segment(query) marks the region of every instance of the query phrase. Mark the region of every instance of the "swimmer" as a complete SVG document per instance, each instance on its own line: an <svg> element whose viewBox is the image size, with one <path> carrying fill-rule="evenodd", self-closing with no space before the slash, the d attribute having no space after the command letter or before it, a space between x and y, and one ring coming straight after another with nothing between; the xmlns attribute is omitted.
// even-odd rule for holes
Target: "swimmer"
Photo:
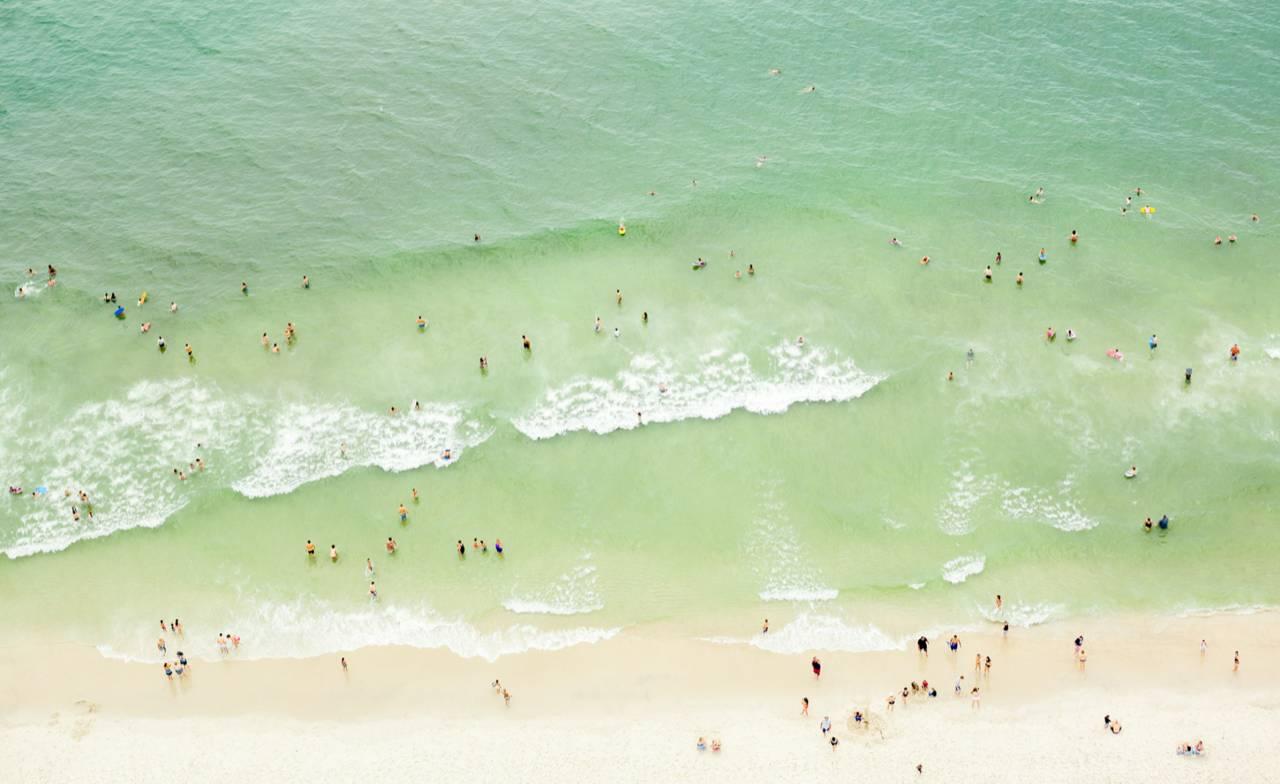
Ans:
<svg viewBox="0 0 1280 784"><path fill-rule="evenodd" d="M416 324L419 330L424 330L428 324L422 315L419 315L416 320Z"/></svg>
<svg viewBox="0 0 1280 784"><path fill-rule="evenodd" d="M1220 246L1222 243L1222 239L1220 235L1214 238L1213 243L1214 246Z"/></svg>
<svg viewBox="0 0 1280 784"><path fill-rule="evenodd" d="M739 281L742 277L742 273L741 270L736 270L734 274L735 279L739 279Z"/></svg>
<svg viewBox="0 0 1280 784"><path fill-rule="evenodd" d="M263 332L260 341L264 349L269 348L270 342L267 332Z"/></svg>
<svg viewBox="0 0 1280 784"><path fill-rule="evenodd" d="M280 349L277 343L273 343L270 349L271 353L278 354L280 353Z"/></svg>
<svg viewBox="0 0 1280 784"><path fill-rule="evenodd" d="M302 288L306 289L310 289L310 283L308 275L302 275Z"/></svg>
<svg viewBox="0 0 1280 784"><path fill-rule="evenodd" d="M1039 198L1043 197L1045 190L1043 186L1037 188L1035 195L1038 199Z"/></svg>
<svg viewBox="0 0 1280 784"><path fill-rule="evenodd" d="M1185 384L1191 384L1193 369L1189 367L1185 369Z"/></svg>
<svg viewBox="0 0 1280 784"><path fill-rule="evenodd" d="M896 237L892 237L890 241L889 241L891 245L896 246L901 248L902 244Z"/></svg>
<svg viewBox="0 0 1280 784"><path fill-rule="evenodd" d="M375 568L370 558L366 558L366 566L365 573L366 577L372 577L375 573Z"/></svg>
<svg viewBox="0 0 1280 784"><path fill-rule="evenodd" d="M457 540L456 546L456 550L458 554L459 558L465 559L466 553L466 548L462 540Z"/></svg>
<svg viewBox="0 0 1280 784"><path fill-rule="evenodd" d="M1241 352L1241 350L1237 342L1233 344L1229 351L1231 361L1236 362Z"/></svg>
<svg viewBox="0 0 1280 784"><path fill-rule="evenodd" d="M920 265L928 265L931 260L929 256L925 254L920 260Z"/></svg>
<svg viewBox="0 0 1280 784"><path fill-rule="evenodd" d="M166 343L163 336L159 336L157 340L157 346L159 351L164 352L166 349Z"/></svg>
<svg viewBox="0 0 1280 784"><path fill-rule="evenodd" d="M247 282L242 281L241 287L240 288L243 295L248 295L248 289Z"/></svg>
<svg viewBox="0 0 1280 784"><path fill-rule="evenodd" d="M594 323L594 332L598 334L601 332L602 326L602 322L601 317L597 316Z"/></svg>
<svg viewBox="0 0 1280 784"><path fill-rule="evenodd" d="M401 523L407 522L407 517L408 511L406 507L401 503L398 508L398 512Z"/></svg>
<svg viewBox="0 0 1280 784"><path fill-rule="evenodd" d="M314 557L315 555L315 547L311 540L307 540L306 545L306 555Z"/></svg>
<svg viewBox="0 0 1280 784"><path fill-rule="evenodd" d="M422 411L421 405L419 401L415 399L413 402L413 409L416 411Z"/></svg>
<svg viewBox="0 0 1280 784"><path fill-rule="evenodd" d="M1131 205L1132 201L1132 196L1126 196L1125 203L1125 207L1127 207Z"/></svg>
<svg viewBox="0 0 1280 784"><path fill-rule="evenodd" d="M806 87L801 90L801 94L805 94L812 93L816 91L816 86L811 85Z"/></svg>
<svg viewBox="0 0 1280 784"><path fill-rule="evenodd" d="M411 498L414 502L418 502L420 499L419 490L418 492L415 486L414 488L411 488Z"/></svg>
<svg viewBox="0 0 1280 784"><path fill-rule="evenodd" d="M1000 265L1002 261L1002 253L998 250L995 256L995 264Z"/></svg>
<svg viewBox="0 0 1280 784"><path fill-rule="evenodd" d="M175 313L179 310L176 302L171 302L169 307L170 313Z"/></svg>
<svg viewBox="0 0 1280 784"><path fill-rule="evenodd" d="M482 372L487 372L488 367L488 363L487 356L482 355L479 359L479 367Z"/></svg>
<svg viewBox="0 0 1280 784"><path fill-rule="evenodd" d="M1149 532L1153 530L1153 526L1154 524L1151 518L1147 517L1143 524L1143 528L1145 532Z"/></svg>
<svg viewBox="0 0 1280 784"><path fill-rule="evenodd" d="M781 70L778 68L771 68L769 71L769 75L774 76L778 76L781 74Z"/></svg>
<svg viewBox="0 0 1280 784"><path fill-rule="evenodd" d="M1024 284L1024 277L1022 272L1019 272L1016 277L1015 280L1016 285L1020 287Z"/></svg>
<svg viewBox="0 0 1280 784"><path fill-rule="evenodd" d="M368 592L371 600L377 600L377 593L376 586L374 581L370 581Z"/></svg>
<svg viewBox="0 0 1280 784"><path fill-rule="evenodd" d="M394 554L397 548L397 544L392 537L388 537L385 547L386 551L390 554Z"/></svg>
<svg viewBox="0 0 1280 784"><path fill-rule="evenodd" d="M754 276L755 272L753 264L749 264L747 270L748 276Z"/></svg>
<svg viewBox="0 0 1280 784"><path fill-rule="evenodd" d="M1066 339L1069 341L1073 341L1077 339L1077 335L1072 328L1068 328L1066 335Z"/></svg>
<svg viewBox="0 0 1280 784"><path fill-rule="evenodd" d="M621 306L623 301L623 297L619 288L615 292L615 300L617 305Z"/></svg>
<svg viewBox="0 0 1280 784"><path fill-rule="evenodd" d="M613 337L616 339L620 337L620 329L616 326L613 331Z"/></svg>
<svg viewBox="0 0 1280 784"><path fill-rule="evenodd" d="M442 459L445 461L450 461L452 458L452 454L451 449L446 448L442 454Z"/></svg>
<svg viewBox="0 0 1280 784"><path fill-rule="evenodd" d="M947 378L948 381L953 381L954 379L954 375L953 371L948 371Z"/></svg>
<svg viewBox="0 0 1280 784"><path fill-rule="evenodd" d="M761 168L768 160L767 156L761 155L757 156L755 164L756 168Z"/></svg>
<svg viewBox="0 0 1280 784"><path fill-rule="evenodd" d="M647 324L649 319L648 316L647 311L643 311L645 312L642 312L642 322L643 324Z"/></svg>
<svg viewBox="0 0 1280 784"><path fill-rule="evenodd" d="M184 344L184 350L189 359L194 359L193 350L189 343Z"/></svg>
<svg viewBox="0 0 1280 784"><path fill-rule="evenodd" d="M500 557L503 553L504 547L500 538L495 539L495 550Z"/></svg>
<svg viewBox="0 0 1280 784"><path fill-rule="evenodd" d="M1257 223L1261 220L1257 214L1253 214L1251 217L1251 221L1255 223Z"/></svg>
<svg viewBox="0 0 1280 784"><path fill-rule="evenodd" d="M969 348L966 353L966 364L973 364L975 354L973 349Z"/></svg>
<svg viewBox="0 0 1280 784"><path fill-rule="evenodd" d="M1045 248L1041 248L1039 253L1038 258L1041 264L1047 263L1047 256Z"/></svg>
<svg viewBox="0 0 1280 784"><path fill-rule="evenodd" d="M151 327L151 322L145 322L140 325L140 333L148 333Z"/></svg>
<svg viewBox="0 0 1280 784"><path fill-rule="evenodd" d="M1157 336L1153 333L1149 339L1148 343L1150 351L1154 351L1158 346L1158 340Z"/></svg>
<svg viewBox="0 0 1280 784"><path fill-rule="evenodd" d="M1124 472L1124 478L1135 478L1138 472L1136 465L1132 465L1129 469Z"/></svg>
<svg viewBox="0 0 1280 784"><path fill-rule="evenodd" d="M522 345L523 349L527 352L531 352L531 341L526 335L522 335Z"/></svg>
<svg viewBox="0 0 1280 784"><path fill-rule="evenodd" d="M1139 196L1142 195L1143 191L1141 187L1139 186L1140 187L1135 187L1134 193Z"/></svg>
<svg viewBox="0 0 1280 784"><path fill-rule="evenodd" d="M1056 338L1056 332L1051 326L1046 329L1046 340L1053 342Z"/></svg>
<svg viewBox="0 0 1280 784"><path fill-rule="evenodd" d="M338 552L335 544L331 544L330 554L329 555L331 562L336 563L338 556Z"/></svg>
<svg viewBox="0 0 1280 784"><path fill-rule="evenodd" d="M397 414L398 410L394 405L389 408L389 415L393 416Z"/></svg>
<svg viewBox="0 0 1280 784"><path fill-rule="evenodd" d="M1157 523L1158 527L1163 530L1168 530L1170 521L1167 515L1163 515Z"/></svg>
<svg viewBox="0 0 1280 784"><path fill-rule="evenodd" d="M1078 242L1079 236L1076 230L1073 228L1069 237L1069 242L1074 245Z"/></svg>
<svg viewBox="0 0 1280 784"><path fill-rule="evenodd" d="M1236 243L1237 239L1237 235L1231 234L1228 238L1228 243L1232 245Z"/></svg>
<svg viewBox="0 0 1280 784"><path fill-rule="evenodd" d="M666 394L669 390L668 385L664 382L659 382L658 389L661 394Z"/></svg>
<svg viewBox="0 0 1280 784"><path fill-rule="evenodd" d="M984 273L984 277L985 281L989 283L992 282L992 268L988 265L985 269Z"/></svg>
<svg viewBox="0 0 1280 784"><path fill-rule="evenodd" d="M805 339L803 335L797 337L796 344L799 346L803 346L805 343Z"/></svg>

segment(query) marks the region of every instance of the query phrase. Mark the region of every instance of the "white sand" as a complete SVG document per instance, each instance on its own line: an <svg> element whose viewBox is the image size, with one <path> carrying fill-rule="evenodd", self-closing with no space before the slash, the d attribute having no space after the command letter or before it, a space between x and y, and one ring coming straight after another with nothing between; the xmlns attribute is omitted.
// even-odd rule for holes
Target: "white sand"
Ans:
<svg viewBox="0 0 1280 784"><path fill-rule="evenodd" d="M1076 626L1019 631L1008 641L967 637L957 658L935 639L927 661L912 651L878 654L823 654L824 678L815 683L805 655L784 656L636 631L598 645L504 658L493 664L434 651L374 649L350 653L351 671L344 677L334 658L295 660L199 664L184 684L169 686L156 666L107 661L83 646L9 647L0 654L0 782L85 781L532 781L778 781L1259 782L1280 780L1280 623L1276 614L1153 622L1115 619L1078 625L1087 638L1088 670L1079 672L1070 653ZM973 656L979 650L995 659L979 711L951 694L956 674L973 681ZM914 697L887 714L883 696L923 677L939 687L938 699ZM878 731L853 731L845 723L854 706L870 707ZM1174 743L1203 737L1209 752L1202 758L1177 758ZM830 714L841 744L834 754L817 729L823 714ZM514 692L509 709L487 686L497 676ZM695 752L697 736L722 739L723 753ZM1102 729L1106 712L1124 721L1119 737ZM1242 648L1243 669L1231 673L1231 651ZM809 719L799 717L801 695L812 699ZM1210 637L1210 655L1200 660L1199 636Z"/></svg>

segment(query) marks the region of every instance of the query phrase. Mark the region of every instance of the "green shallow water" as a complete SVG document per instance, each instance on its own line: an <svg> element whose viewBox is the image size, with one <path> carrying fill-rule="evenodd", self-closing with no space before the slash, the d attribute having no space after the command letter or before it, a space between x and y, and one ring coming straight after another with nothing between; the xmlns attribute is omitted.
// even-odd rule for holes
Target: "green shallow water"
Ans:
<svg viewBox="0 0 1280 784"><path fill-rule="evenodd" d="M1000 591L1016 624L1105 610L1169 612L1275 604L1280 594L1274 570L1280 348L1274 232L1280 17L1273 9L1199 4L881 8L541 6L377 4L361 10L284 3L203 10L150 2L125 6L34 4L0 10L0 258L15 289L29 267L57 266L58 287L0 302L0 399L7 413L0 472L8 483L51 491L0 503L0 586L9 634L63 634L123 656L146 656L155 617L181 616L191 632L237 631L255 655L292 655L396 641L485 656L591 640L622 627L663 621L698 636L744 639L763 615L773 619L773 649L884 647L923 628L983 622ZM502 537L508 554L455 557L453 542ZM73 522L63 488L89 492L96 518ZM295 322L299 339L275 356L257 342ZM341 548L339 566L303 557L305 540ZM376 561L380 602L366 600L365 556ZM1168 513L1171 533L1143 535L1140 520ZM406 527L395 516L413 486L423 493ZM181 483L171 471L201 455L209 467ZM116 291L127 317L113 320L101 292ZM988 285L981 274L998 249L1005 259ZM1145 189L1127 216L1119 210L1135 185ZM1082 337L1045 341L1046 326ZM392 559L380 547L390 534L402 547Z"/></svg>

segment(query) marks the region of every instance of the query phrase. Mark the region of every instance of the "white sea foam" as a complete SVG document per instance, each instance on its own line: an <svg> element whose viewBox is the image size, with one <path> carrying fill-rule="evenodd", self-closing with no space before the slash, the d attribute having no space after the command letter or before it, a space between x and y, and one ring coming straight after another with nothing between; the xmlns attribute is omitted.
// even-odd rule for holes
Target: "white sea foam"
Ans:
<svg viewBox="0 0 1280 784"><path fill-rule="evenodd" d="M225 395L218 387L188 379L138 382L120 399L84 403L55 426L45 429L23 422L17 426L0 457L7 481L24 484L28 495L9 499L19 523L0 538L1 550L10 558L61 550L76 541L105 536L124 529L158 526L201 493L230 486L250 498L288 492L306 482L338 474L350 467L370 465L396 471L441 461L441 451L451 447L455 461L466 447L484 440L490 431L465 418L458 406L436 404L395 417L368 413L350 405L292 403L281 409L261 400ZM84 489L93 505L94 517L75 495ZM36 486L46 486L49 493L34 498L29 494ZM190 467L197 456L207 463L204 472ZM175 468L189 475L185 482L176 477ZM72 518L73 504L82 516L79 523ZM349 444L345 459L339 446Z"/></svg>
<svg viewBox="0 0 1280 784"><path fill-rule="evenodd" d="M815 572L802 552L799 537L777 492L781 484L779 480L766 480L759 483L763 495L746 543L757 571L765 577L765 585L757 595L764 601L807 602L834 600L840 594L837 589L825 585L819 574Z"/></svg>
<svg viewBox="0 0 1280 784"><path fill-rule="evenodd" d="M491 434L490 430L467 418L458 406L447 404L431 404L393 416L381 413L373 413L348 405L321 405L297 403L287 406L264 429L264 441L269 444L248 474L232 484L233 489L247 497L262 497L287 493L308 482L339 475L352 467L373 466L392 472L408 470L431 464L443 467L458 459L465 448L482 442ZM443 460L445 448L451 449L451 460Z"/></svg>
<svg viewBox="0 0 1280 784"><path fill-rule="evenodd" d="M985 567L985 556L978 554L957 557L945 563L942 568L942 578L949 583L956 584L962 583L971 576L981 573Z"/></svg>
<svg viewBox="0 0 1280 784"><path fill-rule="evenodd" d="M518 593L503 601L502 606L512 613L523 614L571 615L591 613L603 609L604 603L599 595L596 569L594 565L584 564L575 567L561 576L554 584L545 589L529 593Z"/></svg>
<svg viewBox="0 0 1280 784"><path fill-rule="evenodd" d="M1045 602L1039 603L1006 602L999 611L990 606L979 607L979 611L986 620L996 623L1008 622L1012 627L1028 627L1042 624L1063 617L1066 611L1065 605Z"/></svg>
<svg viewBox="0 0 1280 784"><path fill-rule="evenodd" d="M641 354L613 378L579 378L547 391L543 399L530 410L512 420L515 428L532 439L546 439L565 433L584 430L599 434L637 427L641 423L671 422L694 418L717 419L739 409L761 414L781 413L798 402L837 402L860 397L883 379L863 372L851 361L821 348L784 343L769 350L768 368L755 369L746 354L714 351L699 357L695 370L680 369L672 359Z"/></svg>
<svg viewBox="0 0 1280 784"><path fill-rule="evenodd" d="M995 482L990 476L978 476L971 461L965 460L952 474L952 482L948 495L938 513L938 523L941 530L948 534L958 536L971 533L975 526L972 516L978 504L995 488Z"/></svg>
<svg viewBox="0 0 1280 784"><path fill-rule="evenodd" d="M785 625L749 638L717 637L703 638L709 642L728 645L745 644L771 652L791 654L808 652L816 650L858 652L897 650L906 646L906 639L896 639L874 625L866 624L853 624L835 616L804 613Z"/></svg>
<svg viewBox="0 0 1280 784"><path fill-rule="evenodd" d="M354 650L362 647L400 645L428 649L447 649L460 656L494 661L503 656L532 651L553 651L581 644L594 644L614 637L621 628L585 627L542 629L528 623L485 631L462 619L444 617L428 606L405 607L386 602L371 602L358 608L347 608L316 600L300 600L291 602L255 601L248 609L223 619L220 624L201 634L192 622L186 629L186 640L169 642L171 649L182 648L189 657L207 660L221 659L215 643L218 632L228 631L242 637L241 647L230 656L244 659L301 658ZM156 661L153 638L140 630L136 634L120 635L129 642L104 643L96 647L106 657L136 661Z"/></svg>
<svg viewBox="0 0 1280 784"><path fill-rule="evenodd" d="M1250 615L1274 612L1280 609L1275 606L1256 604L1230 604L1216 607L1196 607L1186 608L1176 612L1176 616L1181 618L1202 617L1210 617L1218 615Z"/></svg>
<svg viewBox="0 0 1280 784"><path fill-rule="evenodd" d="M11 473L26 480L28 496L12 499L21 524L10 533L3 552L11 558L63 549L75 541L105 536L122 529L157 526L188 503L197 491L217 482L218 471L191 472L187 465L199 454L209 460L209 454L195 445L209 444L222 424L242 421L242 411L220 399L212 390L186 380L142 382L132 387L123 399L85 403L64 420L46 430L20 430L14 441L15 465L8 466ZM95 511L93 519L74 493L85 490ZM48 494L33 498L28 492L40 485L48 487ZM172 472L177 467L192 474L186 482L180 481ZM79 523L73 520L71 508L74 504L82 515Z"/></svg>
<svg viewBox="0 0 1280 784"><path fill-rule="evenodd" d="M1070 532L1088 530L1097 526L1099 522L1082 511L1072 496L1073 477L1068 476L1059 483L1055 493L1023 487L1011 487L1006 489L1002 498L1002 507L1006 515L1013 519L1022 520L1026 519L1047 523L1060 530Z"/></svg>

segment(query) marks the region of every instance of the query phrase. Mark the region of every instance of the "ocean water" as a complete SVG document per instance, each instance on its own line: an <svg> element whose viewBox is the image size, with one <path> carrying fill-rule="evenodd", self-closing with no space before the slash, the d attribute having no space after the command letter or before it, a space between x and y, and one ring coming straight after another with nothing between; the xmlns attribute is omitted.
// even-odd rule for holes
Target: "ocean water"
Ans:
<svg viewBox="0 0 1280 784"><path fill-rule="evenodd" d="M156 619L181 617L196 656L213 656L218 631L242 636L242 656L295 656L401 643L484 657L591 643L637 627L781 651L890 648L922 631L1132 611L1168 614L1280 603L1272 556L1280 545L1280 280L1274 270L1280 212L1280 8L1235 2L1020 4L544 3L221 4L69 1L0 7L0 479L25 491L0 503L0 628L7 638L72 639L124 658L152 658ZM453 548L502 538L505 556ZM1170 532L1143 534L1140 522L1167 513ZM364 558L373 558L379 598L370 602ZM124 319L100 300L115 291Z"/></svg>

